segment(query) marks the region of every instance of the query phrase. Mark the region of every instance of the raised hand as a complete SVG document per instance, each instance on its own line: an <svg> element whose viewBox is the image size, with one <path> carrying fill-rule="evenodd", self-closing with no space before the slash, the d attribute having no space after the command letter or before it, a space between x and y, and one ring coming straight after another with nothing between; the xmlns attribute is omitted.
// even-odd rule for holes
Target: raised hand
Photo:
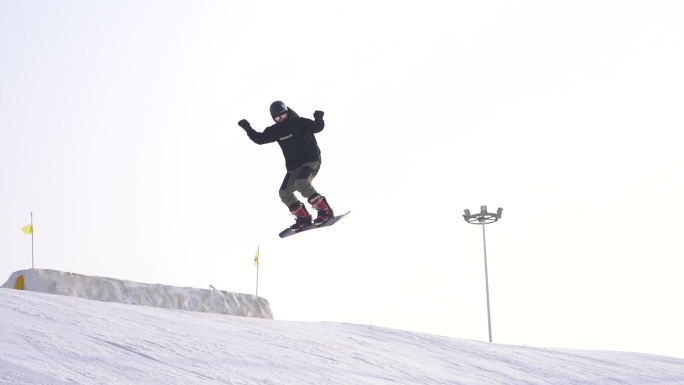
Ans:
<svg viewBox="0 0 684 385"><path fill-rule="evenodd" d="M314 120L318 121L323 119L324 113L323 111L316 110L313 115L314 116Z"/></svg>
<svg viewBox="0 0 684 385"><path fill-rule="evenodd" d="M243 119L239 121L238 124L240 127L246 130L250 128L251 128L251 126L249 122L245 119Z"/></svg>

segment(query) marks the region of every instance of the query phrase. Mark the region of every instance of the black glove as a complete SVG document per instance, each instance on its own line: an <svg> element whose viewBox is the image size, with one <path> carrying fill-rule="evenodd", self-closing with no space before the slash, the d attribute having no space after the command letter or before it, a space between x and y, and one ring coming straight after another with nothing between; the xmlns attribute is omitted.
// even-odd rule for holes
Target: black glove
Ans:
<svg viewBox="0 0 684 385"><path fill-rule="evenodd" d="M239 121L238 124L240 127L246 130L251 128L251 126L249 122L245 119L243 119Z"/></svg>
<svg viewBox="0 0 684 385"><path fill-rule="evenodd" d="M318 121L323 119L324 113L323 111L316 110L313 115L315 121Z"/></svg>

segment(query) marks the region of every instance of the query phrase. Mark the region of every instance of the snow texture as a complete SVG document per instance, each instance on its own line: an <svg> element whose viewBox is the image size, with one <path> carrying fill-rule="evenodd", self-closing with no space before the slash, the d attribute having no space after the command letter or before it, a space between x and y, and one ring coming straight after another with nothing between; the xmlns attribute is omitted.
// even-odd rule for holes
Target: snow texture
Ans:
<svg viewBox="0 0 684 385"><path fill-rule="evenodd" d="M38 278L44 289L71 294L87 292L98 293L100 301L5 288L0 293L0 384L28 385L47 384L263 384L279 385L308 384L317 385L410 384L423 385L576 384L667 385L684 384L684 360L647 354L508 346L370 326L327 322L297 322L168 309L170 301L160 294L146 296L164 299L161 308L104 302L102 298L114 298L117 302L136 303L141 301L123 298L125 290L117 291L109 287L137 288L141 285L56 272L24 272L31 287ZM178 296L199 300L195 289L172 288ZM95 283L108 287L69 289L63 288ZM138 290L128 290L142 297Z"/></svg>
<svg viewBox="0 0 684 385"><path fill-rule="evenodd" d="M14 272L2 288L13 288L18 276L24 275L24 290L76 297L107 302L141 305L198 312L206 312L251 317L274 319L267 299L248 294L239 294L222 291L184 288L158 284L154 285L101 277L96 277L45 269L32 269Z"/></svg>

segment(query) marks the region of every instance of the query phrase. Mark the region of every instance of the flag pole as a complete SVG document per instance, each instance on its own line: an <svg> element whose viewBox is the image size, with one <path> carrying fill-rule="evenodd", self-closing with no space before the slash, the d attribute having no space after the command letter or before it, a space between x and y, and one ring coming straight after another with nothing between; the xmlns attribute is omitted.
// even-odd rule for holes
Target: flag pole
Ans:
<svg viewBox="0 0 684 385"><path fill-rule="evenodd" d="M30 215L31 217L31 229L32 247L32 269L34 269L34 238L33 219L33 215L32 211Z"/></svg>
<svg viewBox="0 0 684 385"><path fill-rule="evenodd" d="M257 248L254 260L254 264L255 264L257 268L256 273L256 292L255 296L258 297L258 293L259 275L259 247L257 247Z"/></svg>

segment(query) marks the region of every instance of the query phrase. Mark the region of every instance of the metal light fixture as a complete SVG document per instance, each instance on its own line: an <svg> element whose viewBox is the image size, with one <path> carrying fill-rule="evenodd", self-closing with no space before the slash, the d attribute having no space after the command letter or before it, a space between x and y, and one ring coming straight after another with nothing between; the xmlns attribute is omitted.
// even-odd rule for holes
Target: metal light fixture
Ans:
<svg viewBox="0 0 684 385"><path fill-rule="evenodd" d="M468 209L464 209L464 217L465 221L471 224L477 224L482 225L484 251L485 273L486 288L487 308L489 339L490 344L492 340L491 315L490 310L489 289L488 278L487 257L486 246L485 225L496 222L501 218L503 208L499 208L496 213L491 213L487 212L487 205L480 206L481 212L476 214L471 214Z"/></svg>

